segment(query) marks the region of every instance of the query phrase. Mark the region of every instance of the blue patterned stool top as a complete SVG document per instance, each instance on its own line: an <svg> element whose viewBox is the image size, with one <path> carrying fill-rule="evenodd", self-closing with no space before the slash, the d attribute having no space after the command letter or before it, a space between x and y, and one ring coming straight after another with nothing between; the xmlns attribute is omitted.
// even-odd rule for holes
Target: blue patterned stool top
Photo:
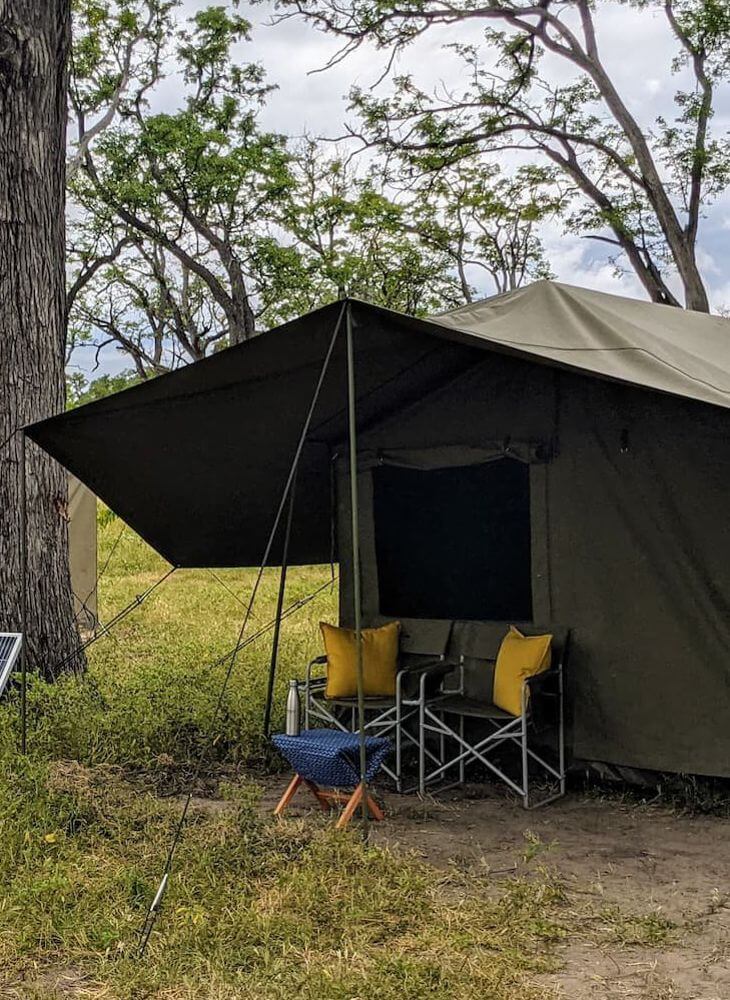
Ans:
<svg viewBox="0 0 730 1000"><path fill-rule="evenodd" d="M326 787L340 788L355 787L360 783L359 744L359 734L337 730L311 729L304 730L297 736L278 734L272 735L272 742L288 761L295 772L305 779ZM382 737L365 737L367 767L366 779L369 783L377 774L391 748L390 740Z"/></svg>

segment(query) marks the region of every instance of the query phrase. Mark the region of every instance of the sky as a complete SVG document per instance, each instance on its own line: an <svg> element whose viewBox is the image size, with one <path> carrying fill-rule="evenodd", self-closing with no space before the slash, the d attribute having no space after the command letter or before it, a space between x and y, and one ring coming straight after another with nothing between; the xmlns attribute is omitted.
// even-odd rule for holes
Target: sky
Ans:
<svg viewBox="0 0 730 1000"><path fill-rule="evenodd" d="M372 87L380 76L387 55L367 45L331 69L320 71L340 46L338 40L322 33L299 18L273 24L273 4L246 5L243 1L237 10L252 22L252 41L240 46L241 61L263 63L270 83L277 85L260 117L263 127L293 136L307 133L333 140L344 134L346 122L356 120L348 108L347 94L352 86ZM621 95L639 120L648 127L658 114L673 115L673 96L682 77L671 76L670 67L677 50L662 13L645 9L640 11L615 1L598 5L597 31L601 55ZM632 274L618 275L598 242L563 233L558 223L545 226L541 234L550 264L558 280L603 291L644 298L646 294ZM413 73L416 82L427 92L445 82L456 86L463 70L457 57L445 47L452 42L478 41L481 29L472 24L429 31L406 52L394 69ZM730 254L730 190L709 207L700 229L699 259L708 284L713 310L730 308L730 272L726 263ZM180 101L180 82L172 75L161 83L155 99L156 108L174 110ZM719 135L730 130L730 84L718 93L713 127ZM101 371L118 371L130 365L111 348L103 353ZM179 16L186 17L209 4L209 0L184 0ZM73 361L88 374L93 366L92 351ZM568 72L559 61L552 64L551 78ZM375 93L388 92L388 80L380 84Z"/></svg>

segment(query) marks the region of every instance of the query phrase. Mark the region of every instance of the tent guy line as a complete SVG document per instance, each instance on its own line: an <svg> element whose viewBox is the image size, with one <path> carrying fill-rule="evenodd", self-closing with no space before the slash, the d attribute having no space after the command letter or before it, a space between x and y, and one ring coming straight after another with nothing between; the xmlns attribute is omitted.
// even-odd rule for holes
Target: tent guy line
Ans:
<svg viewBox="0 0 730 1000"><path fill-rule="evenodd" d="M172 566L157 580L122 609L101 629L94 635L79 645L67 656L53 666L52 673L54 674L68 662L84 651L104 636L115 625L124 618L133 610L141 605L151 594L175 572L179 567Z"/></svg>
<svg viewBox="0 0 730 1000"><path fill-rule="evenodd" d="M121 528L111 548L103 566L97 575L93 587L86 597L84 601L79 598L80 603L84 606L98 590L99 583L105 574L107 569L116 550L127 527L126 523L122 522ZM78 614L74 617L78 618Z"/></svg>
<svg viewBox="0 0 730 1000"><path fill-rule="evenodd" d="M237 661L237 657L275 540L297 473L300 460L329 366L344 320L349 319L349 304L346 300L342 305L328 346L303 424L285 483L252 589L250 599L244 615L237 640L217 698L212 717L209 737L202 749L190 780L183 808L168 851L161 879L140 931L139 959L143 958L168 884L176 851L182 837L195 788L205 762L216 738L215 727L221 711L225 695ZM359 688L362 692L362 669L358 675ZM364 731L360 741L364 743ZM348 335L350 330L348 321Z"/></svg>
<svg viewBox="0 0 730 1000"><path fill-rule="evenodd" d="M10 443L13 438L22 428L17 426L6 438L0 445L0 452Z"/></svg>

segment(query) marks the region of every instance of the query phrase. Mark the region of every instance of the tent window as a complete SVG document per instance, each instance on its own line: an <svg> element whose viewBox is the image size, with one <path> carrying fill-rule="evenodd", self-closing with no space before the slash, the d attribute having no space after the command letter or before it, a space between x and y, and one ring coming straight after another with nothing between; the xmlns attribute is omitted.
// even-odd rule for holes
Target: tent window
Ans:
<svg viewBox="0 0 730 1000"><path fill-rule="evenodd" d="M396 617L489 620L530 620L532 616L529 466L509 458L484 464L426 471L384 465L374 470L374 525L381 614Z"/></svg>

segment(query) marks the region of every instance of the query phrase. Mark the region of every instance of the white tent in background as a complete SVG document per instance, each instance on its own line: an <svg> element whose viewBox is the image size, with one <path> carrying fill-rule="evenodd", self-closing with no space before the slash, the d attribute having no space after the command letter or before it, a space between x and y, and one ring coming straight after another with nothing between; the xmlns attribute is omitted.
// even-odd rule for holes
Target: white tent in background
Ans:
<svg viewBox="0 0 730 1000"><path fill-rule="evenodd" d="M68 510L69 551L71 582L74 598L74 613L81 629L92 630L96 628L98 617L98 597L96 589L97 571L97 507L96 496L73 475L69 474L68 493L69 497Z"/></svg>

